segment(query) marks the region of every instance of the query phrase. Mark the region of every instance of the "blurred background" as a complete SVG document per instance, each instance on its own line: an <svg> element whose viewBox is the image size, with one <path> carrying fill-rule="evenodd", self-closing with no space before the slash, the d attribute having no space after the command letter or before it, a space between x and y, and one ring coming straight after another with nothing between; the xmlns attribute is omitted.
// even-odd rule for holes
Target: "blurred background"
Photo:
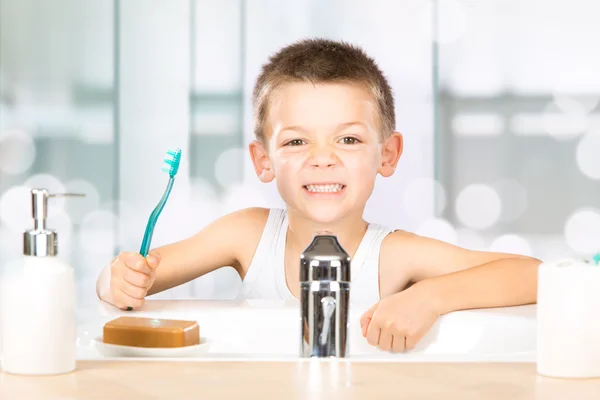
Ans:
<svg viewBox="0 0 600 400"><path fill-rule="evenodd" d="M545 260L569 256L588 257L600 248L600 121L597 104L600 96L599 11L598 0L173 0L0 0L0 266L7 269L22 251L22 231L32 226L29 188L43 187L55 192L86 193L85 199L49 200L49 226L59 231L59 255L75 267L79 285L80 307L95 305L95 280L102 267L121 250L138 251L147 219L166 186L167 175L160 170L166 150L181 147L184 159L172 195L156 228L153 244L157 246L190 236L209 222L230 211L249 206L283 207L274 186L261 184L251 168L246 147L253 138L250 99L253 82L269 55L283 46L307 36L340 39L362 46L381 66L396 93L397 129L405 135L405 150L395 177L379 180L364 217L370 220L471 248L528 254ZM225 268L154 297L234 298L241 283L232 268Z"/></svg>

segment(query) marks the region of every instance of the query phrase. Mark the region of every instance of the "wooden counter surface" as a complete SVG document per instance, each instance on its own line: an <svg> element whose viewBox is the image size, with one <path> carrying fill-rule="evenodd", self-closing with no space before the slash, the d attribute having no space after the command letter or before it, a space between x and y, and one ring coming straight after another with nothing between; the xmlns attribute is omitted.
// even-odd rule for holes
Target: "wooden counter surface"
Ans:
<svg viewBox="0 0 600 400"><path fill-rule="evenodd" d="M25 377L0 372L0 400L89 399L169 399L175 400L209 398L254 399L365 399L369 398L422 399L478 399L495 400L544 399L571 400L600 399L600 379L570 380L548 378L537 375L534 363L459 363L357 362L303 360L295 362L162 362L140 361L79 361L77 370L70 374L45 377Z"/></svg>

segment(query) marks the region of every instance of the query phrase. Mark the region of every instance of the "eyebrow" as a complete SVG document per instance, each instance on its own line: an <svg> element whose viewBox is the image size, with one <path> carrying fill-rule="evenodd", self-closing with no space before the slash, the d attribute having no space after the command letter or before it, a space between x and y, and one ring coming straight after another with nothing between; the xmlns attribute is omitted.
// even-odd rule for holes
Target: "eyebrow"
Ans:
<svg viewBox="0 0 600 400"><path fill-rule="evenodd" d="M355 125L358 125L363 127L366 128L365 124L359 121L352 121L350 122L342 123L337 126L336 131L339 131ZM293 126L286 127L280 130L280 132L288 131L296 131L306 133L309 131L301 126L295 125Z"/></svg>
<svg viewBox="0 0 600 400"><path fill-rule="evenodd" d="M337 129L338 131L356 125L366 128L366 125L363 123L359 121L350 121L352 122L343 123L339 125L338 125Z"/></svg>
<svg viewBox="0 0 600 400"><path fill-rule="evenodd" d="M305 133L309 132L308 131L308 130L300 126L294 125L296 126L293 126L285 127L278 132L291 131L297 131Z"/></svg>

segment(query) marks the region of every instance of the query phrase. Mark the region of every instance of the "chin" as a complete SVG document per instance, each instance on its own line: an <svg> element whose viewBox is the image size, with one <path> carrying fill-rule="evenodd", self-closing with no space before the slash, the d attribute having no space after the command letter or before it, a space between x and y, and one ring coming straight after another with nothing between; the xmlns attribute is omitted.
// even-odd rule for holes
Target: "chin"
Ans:
<svg viewBox="0 0 600 400"><path fill-rule="evenodd" d="M348 216L349 211L339 205L333 204L328 205L326 204L322 204L318 205L310 205L304 208L303 212L307 218L316 223L322 225L333 224Z"/></svg>

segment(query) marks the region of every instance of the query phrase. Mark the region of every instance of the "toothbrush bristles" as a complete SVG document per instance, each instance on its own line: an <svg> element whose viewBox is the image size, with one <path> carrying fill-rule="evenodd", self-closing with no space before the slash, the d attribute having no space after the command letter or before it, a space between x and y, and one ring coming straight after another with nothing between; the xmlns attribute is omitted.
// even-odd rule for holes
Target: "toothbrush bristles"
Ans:
<svg viewBox="0 0 600 400"><path fill-rule="evenodd" d="M172 150L168 150L164 159L163 170L168 173L172 177L177 174L180 162L181 156L181 151L182 150L178 149L174 151Z"/></svg>

